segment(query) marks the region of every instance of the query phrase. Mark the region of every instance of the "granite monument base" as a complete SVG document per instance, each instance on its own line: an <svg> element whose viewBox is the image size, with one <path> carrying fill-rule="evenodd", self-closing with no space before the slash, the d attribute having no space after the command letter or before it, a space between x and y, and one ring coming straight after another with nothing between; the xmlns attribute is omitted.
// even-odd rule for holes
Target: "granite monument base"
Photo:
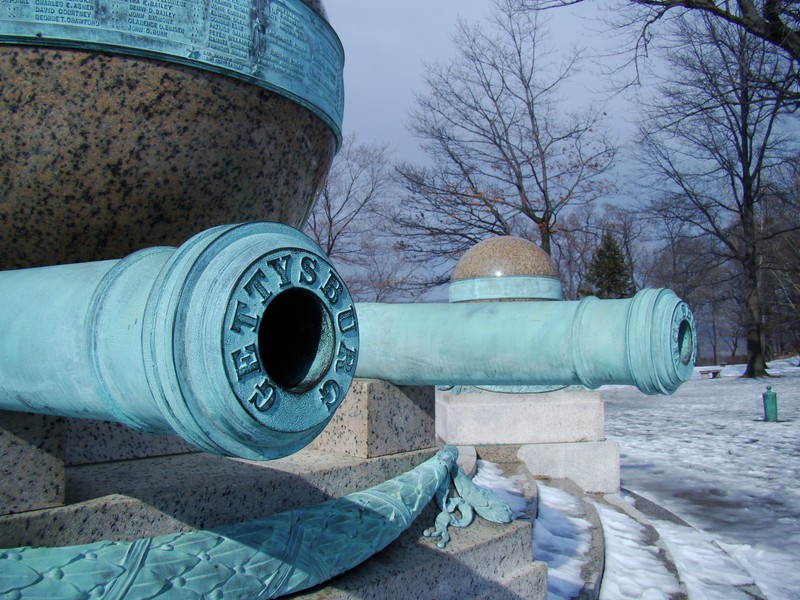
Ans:
<svg viewBox="0 0 800 600"><path fill-rule="evenodd" d="M289 457L265 462L230 459L194 451L178 439L143 434L103 422L67 422L67 453L71 462L64 470L66 483L65 506L0 515L0 547L72 545L104 539L134 539L237 522L316 503L375 485L414 468L434 454L434 390L429 387L399 388L377 380L357 380L327 429L311 446ZM547 597L546 564L532 560L532 521L519 520L507 525L496 525L478 518L469 528L451 530L452 541L443 550L421 533L433 525L437 512L433 504L395 542L357 568L316 588L292 597L313 598L457 597L542 600Z"/></svg>
<svg viewBox="0 0 800 600"><path fill-rule="evenodd" d="M239 80L195 68L143 58L72 49L0 44L0 221L5 233L0 239L0 268L7 269L120 258L136 250L156 245L176 246L202 230L232 221L276 221L297 227L302 224L320 190L337 145L334 132L312 112L285 97Z"/></svg>
<svg viewBox="0 0 800 600"><path fill-rule="evenodd" d="M604 439L604 406L599 392L573 388L541 393L514 394L468 388L460 393L438 390L436 398L436 435L443 442L456 445L475 445L479 458L500 463L523 462L534 477L571 479L586 492L613 493L619 491L620 480L618 444Z"/></svg>
<svg viewBox="0 0 800 600"><path fill-rule="evenodd" d="M49 416L0 411L0 478L0 515L30 511L60 506L64 503L65 485L64 440L65 419Z"/></svg>

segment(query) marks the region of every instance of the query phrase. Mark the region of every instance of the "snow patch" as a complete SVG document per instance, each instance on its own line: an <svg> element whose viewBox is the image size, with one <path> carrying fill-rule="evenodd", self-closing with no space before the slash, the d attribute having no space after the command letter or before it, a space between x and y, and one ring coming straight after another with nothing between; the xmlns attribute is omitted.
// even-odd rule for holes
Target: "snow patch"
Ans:
<svg viewBox="0 0 800 600"><path fill-rule="evenodd" d="M548 566L548 600L567 600L576 596L584 586L581 574L591 548L591 522L574 515L580 514L580 504L574 497L560 489L537 483L539 502L538 515L533 527L533 553L534 559L546 562Z"/></svg>
<svg viewBox="0 0 800 600"><path fill-rule="evenodd" d="M527 502L522 492L514 481L514 480L504 476L499 466L488 461L478 460L476 471L472 481L478 486L492 491L511 508L513 519L518 519L526 514Z"/></svg>
<svg viewBox="0 0 800 600"><path fill-rule="evenodd" d="M659 548L647 543L646 529L634 519L601 503L595 503L603 526L606 554L604 574L600 592L600 600L657 599L667 599L673 594L682 592L679 581L659 557Z"/></svg>
<svg viewBox="0 0 800 600"><path fill-rule="evenodd" d="M769 363L769 379L742 379L743 365L725 366L719 379L691 379L672 396L656 399L645 396L633 388L604 388L607 438L620 442L622 486L672 511L695 528L706 532L718 547L726 550L736 561L724 562L692 543L695 534L689 529L659 525L689 587L706 586L695 598L736 597L735 583L753 579L769 600L800 599L800 570L795 565L800 552L800 373L797 357ZM762 396L768 384L778 396L778 423L765 423Z"/></svg>

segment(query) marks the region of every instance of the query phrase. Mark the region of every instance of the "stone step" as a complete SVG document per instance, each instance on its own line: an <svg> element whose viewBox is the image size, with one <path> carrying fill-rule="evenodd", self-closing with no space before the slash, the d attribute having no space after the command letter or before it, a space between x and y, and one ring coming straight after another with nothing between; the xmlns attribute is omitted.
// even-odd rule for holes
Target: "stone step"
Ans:
<svg viewBox="0 0 800 600"><path fill-rule="evenodd" d="M639 597L654 597L672 600L686 600L688 596L686 588L678 573L675 561L658 532L644 515L636 511L618 494L588 496L587 501L594 505L601 519L604 536L605 563L602 577L601 596L612 598Z"/></svg>
<svg viewBox="0 0 800 600"><path fill-rule="evenodd" d="M672 513L640 496L626 490L618 494L586 494L570 480L539 480L539 516L534 523L533 538L534 558L549 562L549 590L552 598L589 600L608 598L667 598L671 600L702 600L713 598L764 600L764 595L749 575L710 535L696 529ZM576 563L580 565L581 587L575 584ZM553 510L564 517L560 524Z"/></svg>
<svg viewBox="0 0 800 600"><path fill-rule="evenodd" d="M533 555L535 560L545 560L548 564L548 586L551 597L563 599L597 600L599 594L605 559L605 541L600 518L588 495L584 493L578 485L567 479L537 480L538 492L538 504L537 517L533 527Z"/></svg>
<svg viewBox="0 0 800 600"><path fill-rule="evenodd" d="M497 587L503 590L505 595L501 597L517 600L538 599L547 598L547 569L546 564L539 561L533 561L529 565L502 579ZM493 600L497 598L496 589L487 589L483 595L475 595L474 598L482 600Z"/></svg>
<svg viewBox="0 0 800 600"><path fill-rule="evenodd" d="M305 449L287 458L265 462L230 459L203 453L195 453L71 467L66 468L66 506L0 516L0 547L74 545L106 539L129 540L250 520L298 507L312 505L375 485L412 469L432 456L436 448L367 459L309 449Z"/></svg>
<svg viewBox="0 0 800 600"><path fill-rule="evenodd" d="M623 489L621 495L605 497L604 501L616 507L640 522L645 522L654 527L669 550L681 580L685 584L690 600L701 600L705 598L747 599L764 600L765 596L745 568L734 558L708 533L698 530L679 517L660 506L633 492Z"/></svg>
<svg viewBox="0 0 800 600"><path fill-rule="evenodd" d="M548 562L548 597L555 600L569 599L594 600L598 598L604 563L604 542L602 524L590 496L569 479L547 479L535 478L530 472L526 464L518 461L509 460L492 464L501 471L502 475L511 481L529 502L526 517L532 524L533 560ZM486 448L481 446L478 450L479 457Z"/></svg>
<svg viewBox="0 0 800 600"><path fill-rule="evenodd" d="M435 540L421 536L422 531L433 524L436 514L436 510L428 510L402 536L383 551L349 572L332 580L326 585L291 597L307 600L339 599L380 600L387 598L422 599L467 598L544 600L547 596L546 565L531 560L531 527L529 522L520 520L507 525L493 524L478 518L466 529L451 529L452 539L444 549L437 548Z"/></svg>
<svg viewBox="0 0 800 600"><path fill-rule="evenodd" d="M570 479L539 480L539 516L534 525L534 558L546 559L550 568L549 581L551 596L559 599L596 600L600 598L640 598L651 597L685 600L687 596L685 587L681 581L674 561L657 531L643 515L631 516L627 503L617 494L587 494Z"/></svg>

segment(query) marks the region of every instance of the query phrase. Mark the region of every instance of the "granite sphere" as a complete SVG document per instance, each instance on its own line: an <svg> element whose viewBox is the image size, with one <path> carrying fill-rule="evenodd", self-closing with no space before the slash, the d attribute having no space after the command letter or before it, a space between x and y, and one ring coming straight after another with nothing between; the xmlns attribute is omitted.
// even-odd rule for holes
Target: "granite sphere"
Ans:
<svg viewBox="0 0 800 600"><path fill-rule="evenodd" d="M483 277L516 276L542 276L557 277L557 272L548 254L533 242L519 237L511 236L497 236L485 240L474 246L465 253L459 261L451 277L451 281L455 281Z"/></svg>

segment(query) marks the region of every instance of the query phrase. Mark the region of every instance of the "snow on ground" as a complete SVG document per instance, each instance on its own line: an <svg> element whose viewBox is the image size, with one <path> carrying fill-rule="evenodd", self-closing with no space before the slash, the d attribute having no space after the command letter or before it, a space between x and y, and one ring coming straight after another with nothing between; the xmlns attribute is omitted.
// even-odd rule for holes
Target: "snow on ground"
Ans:
<svg viewBox="0 0 800 600"><path fill-rule="evenodd" d="M681 586L675 575L668 570L662 561L657 558L658 550L649 544L643 526L630 517L599 503L595 503L603 528L605 540L605 567L600 595L601 600L664 599L681 592Z"/></svg>
<svg viewBox="0 0 800 600"><path fill-rule="evenodd" d="M504 476L499 466L488 461L477 460L477 471L472 481L479 486L491 490L512 509L512 518L517 519L525 515L527 508L527 503L519 487L514 480Z"/></svg>
<svg viewBox="0 0 800 600"><path fill-rule="evenodd" d="M533 556L537 559L548 563L548 600L558 600L576 597L583 587L581 572L591 545L590 523L584 519L579 517L580 509L575 498L562 490L539 483L537 484L538 492L538 513L534 528L533 543Z"/></svg>
<svg viewBox="0 0 800 600"><path fill-rule="evenodd" d="M800 380L797 360L771 362L770 379L748 380L739 378L743 366L724 367L721 379L699 379L699 374L670 397L648 397L629 387L609 387L602 389L606 414L606 436L621 443L622 485L667 508L710 536L712 541L741 563L769 600L800 599L800 572L795 564L800 552ZM692 556L691 529L682 533L662 523L662 533L677 561L688 560L699 580L724 580L729 566L698 554ZM778 423L764 423L762 394L770 384L778 396ZM732 566L728 574L733 581L740 576Z"/></svg>

